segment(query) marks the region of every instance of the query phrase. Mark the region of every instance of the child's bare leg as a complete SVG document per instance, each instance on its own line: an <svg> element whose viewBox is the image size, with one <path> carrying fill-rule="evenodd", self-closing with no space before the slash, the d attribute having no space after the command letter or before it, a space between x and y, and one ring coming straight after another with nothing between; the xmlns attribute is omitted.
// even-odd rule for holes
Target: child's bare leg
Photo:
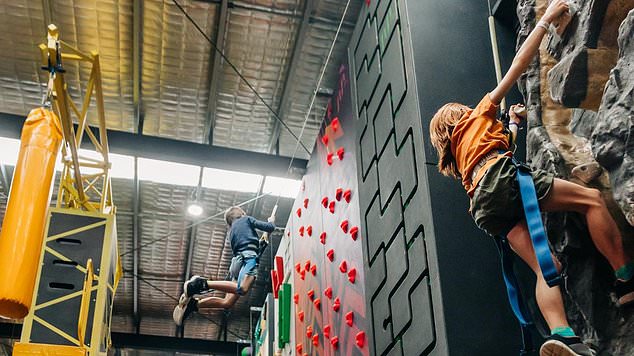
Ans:
<svg viewBox="0 0 634 356"><path fill-rule="evenodd" d="M228 309L232 307L240 297L239 295L232 293L227 293L224 298L212 297L204 298L199 300L197 304L198 308L209 309Z"/></svg>
<svg viewBox="0 0 634 356"><path fill-rule="evenodd" d="M237 287L237 282L229 281L216 281L208 280L207 283L208 288L220 291L227 293L236 293Z"/></svg>
<svg viewBox="0 0 634 356"><path fill-rule="evenodd" d="M542 274L534 252L532 243L525 221L522 221L515 226L507 236L507 238L514 252L522 258L530 267L535 273L537 278L535 290L537 302L543 316L551 330L560 327L569 327L559 286L553 287L549 287L544 279ZM560 269L559 262L553 257L556 267Z"/></svg>
<svg viewBox="0 0 634 356"><path fill-rule="evenodd" d="M595 245L600 252L608 261L615 271L631 261L626 255L623 248L621 234L615 222L609 212L598 190L584 187L561 179L555 179L548 195L541 204L544 211L574 211L584 214L587 221L588 228L592 239Z"/></svg>

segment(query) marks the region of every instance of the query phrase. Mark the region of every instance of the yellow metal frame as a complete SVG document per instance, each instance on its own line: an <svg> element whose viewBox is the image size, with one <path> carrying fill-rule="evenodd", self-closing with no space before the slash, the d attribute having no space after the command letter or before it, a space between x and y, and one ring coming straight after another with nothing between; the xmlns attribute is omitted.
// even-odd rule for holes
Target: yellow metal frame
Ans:
<svg viewBox="0 0 634 356"><path fill-rule="evenodd" d="M114 214L115 210L112 197L108 140L107 138L99 55L97 51L86 53L79 50L60 40L58 28L52 24L48 26L47 43L38 45L41 51L43 65L50 70L47 92L47 96L60 119L62 126L64 138L62 161L64 165L58 192L57 207L65 207L95 212ZM91 65L91 70L84 98L81 102L81 109L73 102L64 79L62 60L83 62ZM98 116L98 137L88 128L87 115L90 104L94 94ZM84 138L84 134L89 138L100 156L98 159L79 155L78 149ZM81 174L82 168L96 169L98 173L88 174ZM77 133L74 129L72 113L77 121Z"/></svg>
<svg viewBox="0 0 634 356"><path fill-rule="evenodd" d="M70 236L90 229L105 225L103 244L101 254L101 262L98 268L99 274L94 274L92 259L87 260L85 267L79 264L74 267L86 274L83 290L69 294L41 304L37 304L37 293L34 297L29 313L24 320L20 343L16 343L13 355L83 355L87 354L94 355L107 354L100 351L100 342L107 334L107 350L111 345L109 328L103 327L112 319L112 304L109 309L111 314L107 315L102 311L106 310L106 295L109 289L114 296L120 277L121 271L118 259L118 248L116 244L113 251L112 245L116 240L116 226L114 215L63 208L49 208L45 232L46 242L43 246L39 257L40 265L44 260L44 256L47 251L63 261L70 261L69 258L46 245L56 239ZM39 310L72 298L82 298L78 323L78 337L76 338L64 332L49 322L34 314ZM52 213L63 213L103 219L103 221L80 227L51 236L48 235ZM34 322L38 323L77 346L66 346L30 343L30 337ZM92 318L91 345L84 345L84 339L88 318ZM117 265L114 278L114 286L109 283L108 273L112 259L117 259ZM96 302L92 315L88 311L90 300L90 294L96 290ZM40 286L41 274L41 268L36 278L36 286ZM93 281L97 281L97 285L92 287ZM78 349L74 351L70 349Z"/></svg>

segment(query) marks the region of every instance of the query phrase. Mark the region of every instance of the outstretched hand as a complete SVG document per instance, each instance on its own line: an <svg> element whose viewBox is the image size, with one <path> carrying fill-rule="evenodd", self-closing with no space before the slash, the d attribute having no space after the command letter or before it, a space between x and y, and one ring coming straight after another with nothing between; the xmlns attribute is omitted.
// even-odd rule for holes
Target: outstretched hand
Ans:
<svg viewBox="0 0 634 356"><path fill-rule="evenodd" d="M559 18L563 14L569 10L569 2L566 0L555 0L551 2L542 18L546 22L550 23Z"/></svg>
<svg viewBox="0 0 634 356"><path fill-rule="evenodd" d="M526 119L526 110L523 104L516 104L511 106L509 111L510 121L518 125L520 125L522 121Z"/></svg>

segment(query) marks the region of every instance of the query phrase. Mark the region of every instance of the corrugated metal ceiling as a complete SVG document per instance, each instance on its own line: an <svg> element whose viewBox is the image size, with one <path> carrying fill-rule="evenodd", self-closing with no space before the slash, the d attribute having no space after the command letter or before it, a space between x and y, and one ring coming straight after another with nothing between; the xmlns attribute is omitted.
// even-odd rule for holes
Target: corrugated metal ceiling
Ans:
<svg viewBox="0 0 634 356"><path fill-rule="evenodd" d="M276 124L272 115L223 60L214 68L217 54L171 1L143 1L139 111L143 119L143 134L207 144L211 121L214 145L261 152L268 152ZM85 51L98 50L101 58L107 124L109 129L136 132L133 68L133 29L134 17L133 0L0 0L0 30L7 35L0 44L0 112L25 115L41 101L45 79L40 67L37 45L44 40L46 18L58 25L63 40ZM274 109L281 112L283 120L298 135L345 4L339 0L316 0L303 39L298 38L306 5L305 0L230 0L225 23L220 23L221 0L180 0L186 10L211 39L224 43L223 52ZM139 277L140 333L175 336L176 329L171 320L171 310L181 290L186 264L190 220L183 213L193 188L142 181L140 185L140 245L169 236L140 250ZM231 253L225 239L226 226L220 218L200 224L196 229L191 272L223 280L227 273ZM117 232L125 271L133 270L132 240L134 195L132 180L113 179L113 191L118 210ZM269 283L270 255L268 251L260 265L260 277L251 293L234 307L229 325L229 339L248 338L249 305L262 305ZM125 272L116 297L112 331L135 332L133 313L134 278L131 272ZM338 70L363 0L353 0L321 88L333 89L336 84ZM200 197L207 215L252 198L254 194L202 189ZM187 323L183 333L187 337L214 339L218 337L221 311L203 317L197 316ZM318 96L302 140L307 147L312 148L329 98ZM68 62L66 77L73 98L84 92L89 68ZM282 128L280 135L280 154L291 156L296 141ZM272 209L276 198L268 197L257 205L256 217L265 219ZM291 199L282 199L283 205L277 222L285 222L290 214ZM7 188L0 187L0 218L4 216ZM280 108L284 91L289 95L287 108ZM225 26L224 39L218 40L219 26ZM298 59L291 60L297 43ZM300 149L298 156L306 158L307 154Z"/></svg>

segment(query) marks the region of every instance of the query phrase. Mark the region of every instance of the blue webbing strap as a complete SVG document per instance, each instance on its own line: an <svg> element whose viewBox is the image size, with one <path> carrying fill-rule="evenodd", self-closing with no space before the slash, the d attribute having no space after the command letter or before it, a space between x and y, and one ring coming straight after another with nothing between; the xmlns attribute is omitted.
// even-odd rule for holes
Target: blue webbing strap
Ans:
<svg viewBox="0 0 634 356"><path fill-rule="evenodd" d="M561 284L561 278L551 257L551 251L548 243L548 239L543 224L539 207L535 188L531 174L513 159L513 161L517 168L517 179L520 191L525 214L525 218L535 253L538 262L544 278L550 288Z"/></svg>

